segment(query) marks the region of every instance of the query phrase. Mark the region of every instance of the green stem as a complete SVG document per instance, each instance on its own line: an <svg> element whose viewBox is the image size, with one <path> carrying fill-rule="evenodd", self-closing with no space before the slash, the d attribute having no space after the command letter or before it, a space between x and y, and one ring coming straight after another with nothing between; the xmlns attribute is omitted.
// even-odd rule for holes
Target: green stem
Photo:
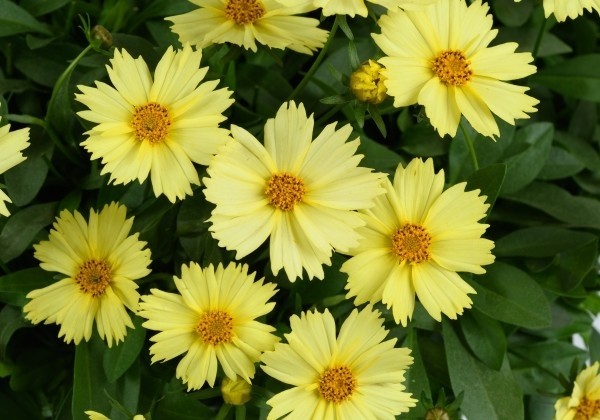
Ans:
<svg viewBox="0 0 600 420"><path fill-rule="evenodd" d="M338 19L337 16L330 31L329 37L321 50L319 54L303 78L293 91L288 98L288 101L293 99L301 92L312 77L325 57L327 51L334 37L338 27Z"/></svg>
<svg viewBox="0 0 600 420"><path fill-rule="evenodd" d="M479 171L479 167L476 152L471 138L461 121L459 125L467 144L471 158L473 166L475 171Z"/></svg>
<svg viewBox="0 0 600 420"><path fill-rule="evenodd" d="M331 108L325 113L318 118L315 123L315 126L320 126L344 107L347 103L342 103L344 104L338 104Z"/></svg>
<svg viewBox="0 0 600 420"><path fill-rule="evenodd" d="M235 408L235 419L238 420L245 420L246 418L246 406L244 405L237 405Z"/></svg>
<svg viewBox="0 0 600 420"><path fill-rule="evenodd" d="M537 57L541 43L542 38L546 28L548 19L544 18L537 35L533 49L532 54L533 58Z"/></svg>

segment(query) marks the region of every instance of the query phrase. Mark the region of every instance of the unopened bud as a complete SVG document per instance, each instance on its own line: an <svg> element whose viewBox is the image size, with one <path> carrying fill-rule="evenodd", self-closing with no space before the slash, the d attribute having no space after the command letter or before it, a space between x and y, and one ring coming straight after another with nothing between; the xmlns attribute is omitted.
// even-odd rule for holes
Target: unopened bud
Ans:
<svg viewBox="0 0 600 420"><path fill-rule="evenodd" d="M112 36L110 32L104 27L100 25L97 25L92 28L91 33L92 39L100 41L100 47L104 49L109 49L112 45Z"/></svg>
<svg viewBox="0 0 600 420"><path fill-rule="evenodd" d="M227 377L225 377L222 382L221 387L221 391L224 401L229 404L236 405L242 405L249 401L251 396L251 384L240 378L235 379L237 380L232 380Z"/></svg>
<svg viewBox="0 0 600 420"><path fill-rule="evenodd" d="M350 75L350 89L359 101L374 104L378 104L384 101L387 97L386 88L384 84L385 78L382 71L385 68L374 60L368 60L367 62L362 64L359 68Z"/></svg>
<svg viewBox="0 0 600 420"><path fill-rule="evenodd" d="M447 411L442 408L439 407L435 407L428 410L425 415L425 420L450 420L450 417Z"/></svg>

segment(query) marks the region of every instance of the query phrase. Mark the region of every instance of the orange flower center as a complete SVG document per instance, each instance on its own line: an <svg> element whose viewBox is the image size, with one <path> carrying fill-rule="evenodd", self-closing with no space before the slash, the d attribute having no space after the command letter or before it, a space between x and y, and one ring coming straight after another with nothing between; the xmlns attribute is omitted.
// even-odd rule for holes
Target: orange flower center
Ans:
<svg viewBox="0 0 600 420"><path fill-rule="evenodd" d="M157 144L162 142L167 137L171 123L168 111L165 107L155 102L152 102L135 108L133 118L131 124L134 130L136 139L143 141L147 141L152 144Z"/></svg>
<svg viewBox="0 0 600 420"><path fill-rule="evenodd" d="M467 60L465 54L459 50L446 50L437 55L433 62L432 69L441 81L446 85L461 86L465 84L470 80L473 73L470 67L470 61Z"/></svg>
<svg viewBox="0 0 600 420"><path fill-rule="evenodd" d="M230 314L224 311L219 311L217 310L205 312L201 317L195 329L198 334L206 344L210 344L214 346L231 341L233 330L233 319Z"/></svg>
<svg viewBox="0 0 600 420"><path fill-rule="evenodd" d="M265 9L262 3L257 0L229 0L225 7L225 14L226 18L235 22L236 24L241 25L252 23L261 18L265 13Z"/></svg>
<svg viewBox="0 0 600 420"><path fill-rule="evenodd" d="M585 397L581 399L575 415L574 420L591 420L598 417L600 414L600 400L589 399Z"/></svg>
<svg viewBox="0 0 600 420"><path fill-rule="evenodd" d="M110 266L106 261L102 260L90 259L82 264L79 268L77 275L75 277L75 281L81 291L85 293L90 294L94 297L100 296L104 293L112 278L112 271Z"/></svg>
<svg viewBox="0 0 600 420"><path fill-rule="evenodd" d="M356 388L357 384L355 377L349 368L345 366L339 366L341 367L329 368L324 372L319 381L319 391L322 397L329 402L338 403L348 400Z"/></svg>
<svg viewBox="0 0 600 420"><path fill-rule="evenodd" d="M267 187L265 191L271 205L281 210L286 211L292 210L297 203L302 201L303 198L306 191L303 180L295 176L285 172L271 176L267 183Z"/></svg>
<svg viewBox="0 0 600 420"><path fill-rule="evenodd" d="M431 237L422 226L409 224L405 224L402 228L398 228L392 236L392 252L398 256L400 260L407 261L411 263L419 263L430 258L429 248L431 243Z"/></svg>

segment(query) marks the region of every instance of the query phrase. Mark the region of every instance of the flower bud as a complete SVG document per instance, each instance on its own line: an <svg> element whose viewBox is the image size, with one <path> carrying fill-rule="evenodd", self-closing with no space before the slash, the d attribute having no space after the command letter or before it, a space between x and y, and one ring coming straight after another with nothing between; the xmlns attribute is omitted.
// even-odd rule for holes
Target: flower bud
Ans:
<svg viewBox="0 0 600 420"><path fill-rule="evenodd" d="M370 59L364 63L355 71L350 76L350 89L359 101L374 104L378 104L384 101L387 97L386 88L384 84L385 77L381 71L385 68L375 61Z"/></svg>
<svg viewBox="0 0 600 420"><path fill-rule="evenodd" d="M225 377L222 382L221 387L221 391L224 401L229 404L236 405L242 405L249 401L251 396L251 384L240 378L235 379L237 380L232 380L227 377Z"/></svg>
<svg viewBox="0 0 600 420"><path fill-rule="evenodd" d="M100 41L100 47L104 49L109 49L112 45L112 36L110 32L104 27L100 25L95 25L91 31L91 37L95 40Z"/></svg>

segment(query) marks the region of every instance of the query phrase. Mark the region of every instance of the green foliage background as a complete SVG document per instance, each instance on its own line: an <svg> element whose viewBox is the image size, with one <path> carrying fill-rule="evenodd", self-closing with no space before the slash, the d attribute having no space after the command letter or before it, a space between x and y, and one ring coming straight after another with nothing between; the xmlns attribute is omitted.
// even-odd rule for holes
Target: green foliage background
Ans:
<svg viewBox="0 0 600 420"><path fill-rule="evenodd" d="M316 57L261 47L257 54L221 44L203 50L203 66L210 66L208 79L217 79L234 91L235 103L228 112L228 121L257 134L283 102L293 97L315 115L317 132L331 122L350 123L361 140L362 164L387 173L416 156L433 157L437 169L445 168L448 185L467 180L470 189L480 188L493 204L486 221L491 225L486 236L495 241L497 262L482 276L462 275L477 291L473 307L456 321L434 322L419 303L408 329L397 326L382 305L390 335L412 349L415 360L407 375L407 389L423 402L402 418L423 418L429 401L454 402L469 419L550 419L556 397L569 392L574 375L586 360L600 360L600 335L592 327L593 316L600 312L598 250L600 223L600 126L599 122L600 78L599 17L594 13L558 25L552 18L545 22L540 1L492 0L491 5L499 35L495 42L518 41L520 51L535 51L538 72L522 82L532 88L531 94L540 100L539 111L514 127L500 122L501 135L496 143L469 129L481 167L475 172L463 134L440 140L417 107L394 109L390 100L368 110L348 98L345 79L361 62L379 55L369 33L379 32L374 18L322 19L321 28L340 27L313 76L298 88ZM264 418L268 410L265 401L284 387L258 370L253 385L253 398L246 406L234 408L223 403L218 388L186 393L184 385L174 377L176 361L150 365L148 336L137 317L124 343L110 349L98 337L76 346L61 342L56 325L32 326L21 313L28 291L53 283L55 274L40 270L31 245L45 238L60 209L80 210L87 218L88 210L116 200L126 205L135 217L134 228L152 249L152 274L140 281L142 294L152 287L173 290L172 277L185 262L196 261L203 265L234 260L232 253L219 248L204 223L212 209L198 188L188 199L172 204L163 197L155 198L148 184L110 185L80 144L91 125L75 116L82 106L74 101L75 86L105 79L110 51L88 50L75 67L69 64L88 46L78 14L111 30L115 47L126 48L133 56L142 55L152 69L168 46L179 44L164 18L191 10L193 6L185 0L131 0L87 1L53 0L0 0L0 115L15 128L31 126L31 145L25 152L28 160L4 174L2 181L14 203L11 218L0 218L0 407L4 419L84 419L83 410L94 409L116 420L127 418L124 413L151 413L152 419ZM341 321L354 307L344 297L345 275L338 271L346 257L335 255L324 280L288 282L283 276L274 278L269 268L264 246L244 260L260 275L278 284L277 309L265 320L287 333L289 315L311 308L328 309ZM581 334L588 350L572 345L572 334Z"/></svg>

